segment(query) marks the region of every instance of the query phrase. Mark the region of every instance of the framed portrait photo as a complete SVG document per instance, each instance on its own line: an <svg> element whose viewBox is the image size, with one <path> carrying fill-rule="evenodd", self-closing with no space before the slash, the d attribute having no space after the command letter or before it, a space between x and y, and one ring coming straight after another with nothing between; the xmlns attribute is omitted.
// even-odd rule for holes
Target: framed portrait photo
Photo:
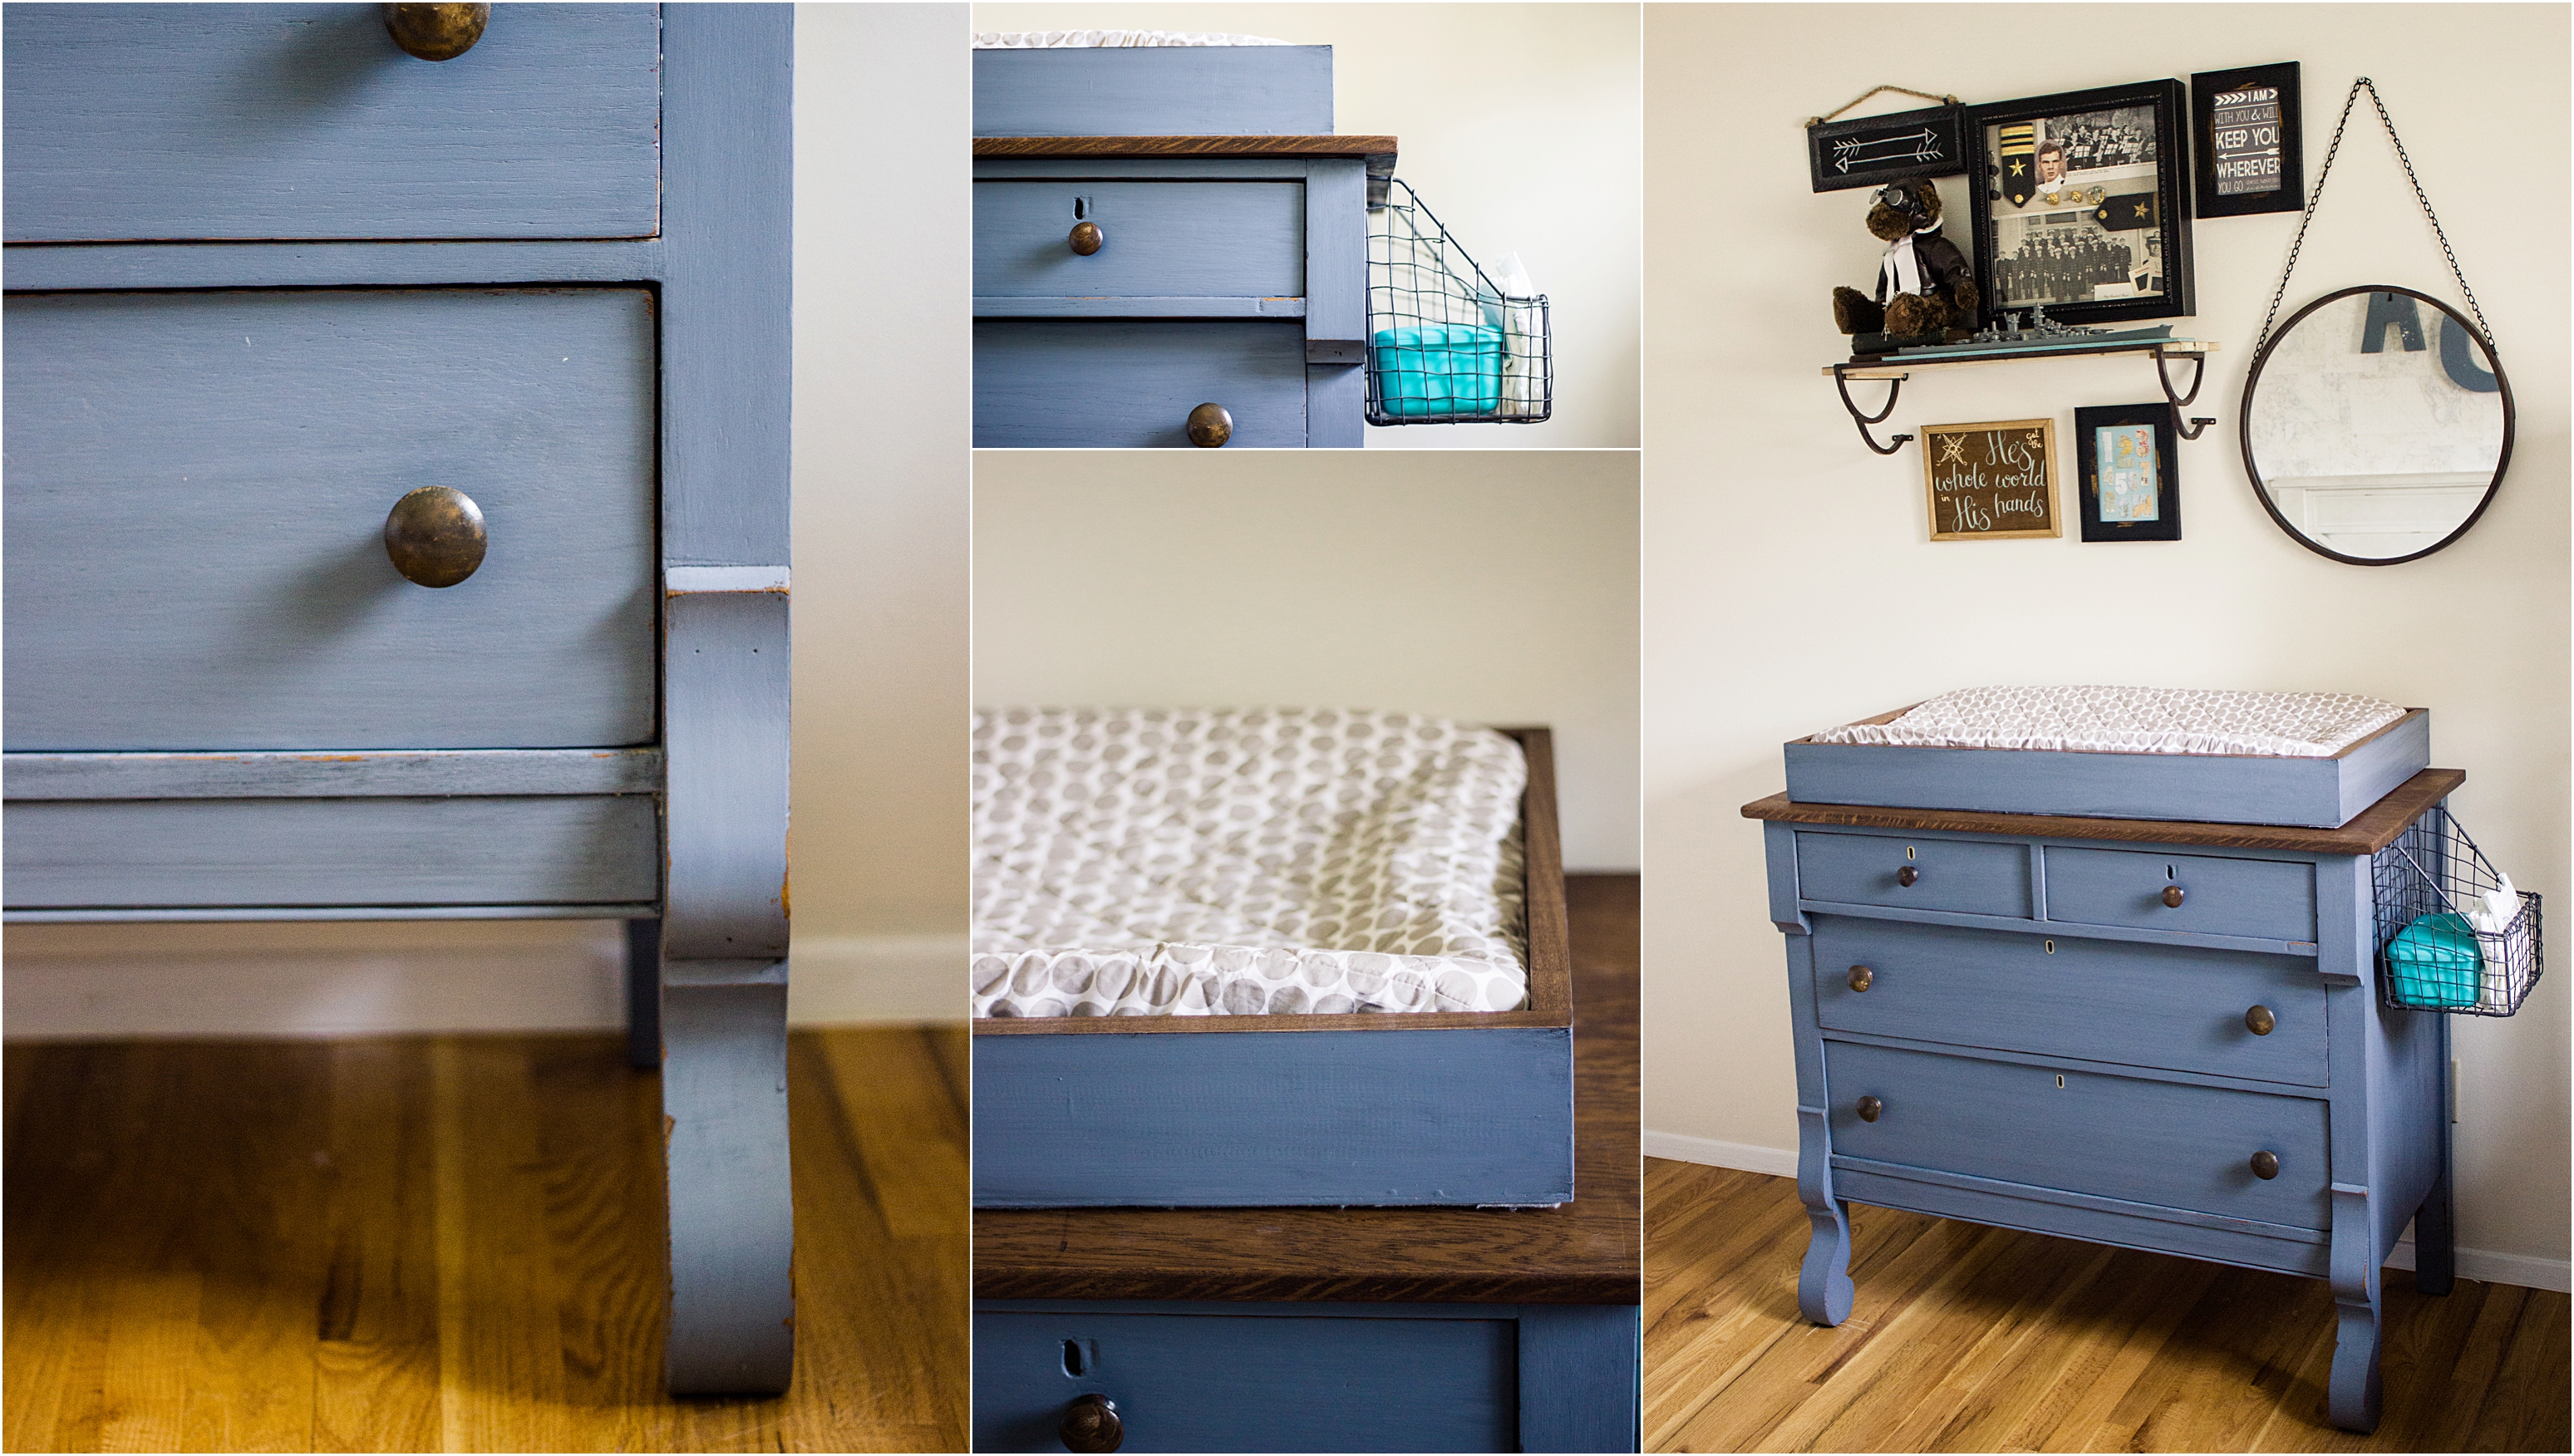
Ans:
<svg viewBox="0 0 2574 1456"><path fill-rule="evenodd" d="M2180 540L2180 518L2175 447L2176 412L2166 401L2149 404L2076 408L2072 447L2079 478L2080 539L2085 542Z"/></svg>
<svg viewBox="0 0 2574 1456"><path fill-rule="evenodd" d="M1969 107L1966 114L1974 264L1985 321L2042 305L2049 318L2068 325L2185 316L2194 310L2190 249L2189 169L2182 85L2173 79Z"/></svg>
<svg viewBox="0 0 2574 1456"><path fill-rule="evenodd" d="M2303 207L2302 134L2298 63L2290 62L2192 75L2190 86L2197 218L2300 211Z"/></svg>

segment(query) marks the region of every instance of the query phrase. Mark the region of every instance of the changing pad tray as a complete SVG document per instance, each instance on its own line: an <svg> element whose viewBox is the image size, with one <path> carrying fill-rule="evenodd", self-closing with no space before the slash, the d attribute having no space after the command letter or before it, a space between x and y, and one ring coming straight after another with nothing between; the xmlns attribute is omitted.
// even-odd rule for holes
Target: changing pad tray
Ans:
<svg viewBox="0 0 2574 1456"><path fill-rule="evenodd" d="M2429 713L2349 695L2063 687L1972 689L1799 738L1785 745L1789 798L1803 802L2321 827L2340 827L2429 763Z"/></svg>

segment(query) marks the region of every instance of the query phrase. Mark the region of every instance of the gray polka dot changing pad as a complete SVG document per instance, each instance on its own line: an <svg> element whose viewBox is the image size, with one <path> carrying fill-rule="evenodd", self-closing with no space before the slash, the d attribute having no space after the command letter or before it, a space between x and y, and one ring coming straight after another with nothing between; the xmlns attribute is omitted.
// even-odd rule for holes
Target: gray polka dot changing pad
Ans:
<svg viewBox="0 0 2574 1456"><path fill-rule="evenodd" d="M976 715L972 776L974 930L971 978L975 1016L1170 1015L1512 1010L1527 1002L1525 886L1519 808L1527 768L1518 742L1497 731L1416 715L1344 710L1010 710Z"/></svg>

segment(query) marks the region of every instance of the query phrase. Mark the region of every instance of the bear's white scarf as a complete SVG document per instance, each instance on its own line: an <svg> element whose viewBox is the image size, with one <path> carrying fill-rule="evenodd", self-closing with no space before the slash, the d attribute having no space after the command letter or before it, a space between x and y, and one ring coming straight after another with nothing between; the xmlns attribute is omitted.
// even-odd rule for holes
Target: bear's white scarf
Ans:
<svg viewBox="0 0 2574 1456"><path fill-rule="evenodd" d="M1885 252L1882 269L1887 287L1885 296L1889 301L1904 294L1928 294L1930 290L1919 261L1917 241L1939 232L1940 223L1933 223L1889 244Z"/></svg>

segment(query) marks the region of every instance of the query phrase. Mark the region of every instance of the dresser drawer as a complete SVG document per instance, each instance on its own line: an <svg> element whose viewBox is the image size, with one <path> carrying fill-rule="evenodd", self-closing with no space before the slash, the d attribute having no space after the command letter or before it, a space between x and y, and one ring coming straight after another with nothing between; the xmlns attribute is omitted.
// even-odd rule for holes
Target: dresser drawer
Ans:
<svg viewBox="0 0 2574 1456"><path fill-rule="evenodd" d="M2049 845L2044 848L2047 918L2062 921L2312 942L2316 935L2312 864L2298 862Z"/></svg>
<svg viewBox="0 0 2574 1456"><path fill-rule="evenodd" d="M2329 1227L2326 1103L2318 1099L2182 1084L1826 1040L1831 1132L1835 1154L2311 1230ZM2277 1176L2264 1180L2250 1169L2251 1156L2266 1149L2279 1159ZM1861 1119L1855 1108L1864 1095L1882 1099L1882 1112L1874 1122Z"/></svg>
<svg viewBox="0 0 2574 1456"><path fill-rule="evenodd" d="M9 909L635 904L659 898L656 802L650 795L506 797L12 801L7 810L5 844L6 902Z"/></svg>
<svg viewBox="0 0 2574 1456"><path fill-rule="evenodd" d="M984 319L974 325L974 444L979 447L1189 447L1186 418L1200 403L1219 403L1234 420L1230 448L1303 447L1306 439L1304 334L1297 321L1128 321Z"/></svg>
<svg viewBox="0 0 2574 1456"><path fill-rule="evenodd" d="M973 1448L980 1451L1062 1451L1056 1428L1068 1403L1092 1392L1112 1400L1124 1425L1125 1451L1509 1451L1518 1449L1518 1331L1510 1318L1357 1317L1342 1315L1033 1313L982 1311L975 1316Z"/></svg>
<svg viewBox="0 0 2574 1456"><path fill-rule="evenodd" d="M1817 1016L1823 1028L2313 1086L2327 1083L2325 995L2313 959L1816 915L1813 934ZM2255 1005L2267 1011L2269 1031L2256 1035L2245 1020Z"/></svg>
<svg viewBox="0 0 2574 1456"><path fill-rule="evenodd" d="M1799 894L1803 899L2025 918L2031 914L2028 849L2020 844L1799 830L1796 835Z"/></svg>
<svg viewBox="0 0 2574 1456"><path fill-rule="evenodd" d="M658 228L659 25L656 6L513 4L496 7L487 33L466 55L441 63L409 57L389 38L378 4L12 5L5 14L7 241L650 237Z"/></svg>
<svg viewBox="0 0 2574 1456"><path fill-rule="evenodd" d="M976 297L1283 299L1303 296L1305 252L1304 185L1300 182L1132 182L1072 181L977 181L974 190L974 292ZM1069 232L1084 221L1100 229L1101 247L1087 256L1072 251Z"/></svg>
<svg viewBox="0 0 2574 1456"><path fill-rule="evenodd" d="M15 295L6 302L5 741L11 750L302 749L609 746L651 741L655 732L654 327L651 296L643 290L454 290ZM411 489L432 484L458 487L483 508L491 547L478 573L450 589L419 588L396 573L381 542L386 513Z"/></svg>

